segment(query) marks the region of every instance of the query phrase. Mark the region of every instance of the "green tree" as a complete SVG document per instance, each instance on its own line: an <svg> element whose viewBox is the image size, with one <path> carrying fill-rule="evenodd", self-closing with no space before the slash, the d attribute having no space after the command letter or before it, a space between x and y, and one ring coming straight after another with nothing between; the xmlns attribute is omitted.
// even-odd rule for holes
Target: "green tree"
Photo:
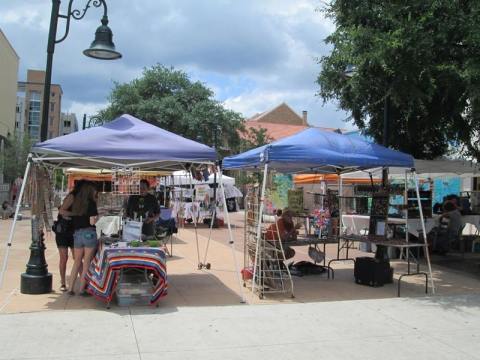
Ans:
<svg viewBox="0 0 480 360"><path fill-rule="evenodd" d="M4 181L9 183L20 176L23 177L27 162L28 155L31 149L32 143L28 136L21 137L16 135L7 137L1 163L2 171L4 175Z"/></svg>
<svg viewBox="0 0 480 360"><path fill-rule="evenodd" d="M388 142L393 147L409 153L419 158L434 158L445 154L452 145L463 149L465 154L480 160L480 121L479 117L480 97L480 26L480 2L461 0L407 0L403 1L345 0L332 0L325 8L326 15L336 24L336 29L325 41L333 47L331 53L318 60L322 68L317 80L320 87L319 95L326 101L335 99L341 108L351 112L353 121L363 132L381 142L383 130L384 102L388 98L389 128ZM343 75L347 65L356 65L356 73L351 79Z"/></svg>
<svg viewBox="0 0 480 360"><path fill-rule="evenodd" d="M199 82L192 82L185 72L160 65L156 65L148 69L144 69L142 76L128 83L120 84L116 82L109 98L110 102L109 106L94 117L95 123L111 121L121 114L127 113L167 130L197 141L213 146L215 129L218 124L220 135L217 149L224 154L237 151L240 145L239 131L243 131L243 121L241 115L225 108L217 101L213 99L213 92L203 84Z"/></svg>
<svg viewBox="0 0 480 360"><path fill-rule="evenodd" d="M241 150L246 151L269 143L273 141L273 140L268 134L266 129L261 127L257 129L255 128L248 128L243 131L242 139L241 144Z"/></svg>
<svg viewBox="0 0 480 360"><path fill-rule="evenodd" d="M257 129L255 128L247 128L243 131L241 145L241 152L245 151L261 146L265 145L273 141L273 140L268 134L266 129L261 127ZM235 177L237 185L244 185L257 183L261 182L262 173L254 173L241 170L233 172ZM246 193L246 188L243 188L243 192Z"/></svg>

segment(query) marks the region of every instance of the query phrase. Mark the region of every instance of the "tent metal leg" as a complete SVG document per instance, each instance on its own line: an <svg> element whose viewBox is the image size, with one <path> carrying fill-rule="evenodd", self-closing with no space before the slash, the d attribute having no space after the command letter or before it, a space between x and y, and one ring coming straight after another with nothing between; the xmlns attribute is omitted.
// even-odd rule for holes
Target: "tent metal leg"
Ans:
<svg viewBox="0 0 480 360"><path fill-rule="evenodd" d="M255 293L256 284L258 275L257 271L259 258L260 244L262 223L263 217L263 213L266 187L268 171L268 163L265 163L263 180L260 200L259 215L257 230L256 241L256 248L255 255L254 268L252 282L252 293Z"/></svg>
<svg viewBox="0 0 480 360"><path fill-rule="evenodd" d="M24 192L28 178L28 177L32 162L32 156L30 153L28 156L27 164L24 175L24 180L23 180L19 196L17 200L16 208L15 210L13 222L11 226L9 235L8 240L6 246L6 250L0 276L0 289L2 288L3 284L4 277L7 267L9 254L11 246L16 225L18 216L23 198Z"/></svg>
<svg viewBox="0 0 480 360"><path fill-rule="evenodd" d="M211 265L211 264L207 262L207 257L209 249L209 245L212 237L212 233L214 222L216 218L216 198L214 201L214 209L210 223L209 234L205 251L204 256L203 262L201 263L202 267L205 267L206 269L210 269Z"/></svg>
<svg viewBox="0 0 480 360"><path fill-rule="evenodd" d="M194 212L194 202L193 185L191 173L189 173L190 187L191 193L192 199L191 197L192 211L192 216L194 224L195 237L196 245L197 259L197 263L198 269L202 269L202 265L200 259L200 255L199 244L197 228L197 217L195 213Z"/></svg>
<svg viewBox="0 0 480 360"><path fill-rule="evenodd" d="M222 194L223 202L224 214L227 224L229 236L229 241L231 248L233 258L234 262L236 276L239 286L241 297L241 302L244 303L246 302L243 288L242 283L240 276L240 271L235 251L235 242L234 237L232 232L230 220L227 207L225 192L223 181L222 171L220 171L220 183Z"/></svg>

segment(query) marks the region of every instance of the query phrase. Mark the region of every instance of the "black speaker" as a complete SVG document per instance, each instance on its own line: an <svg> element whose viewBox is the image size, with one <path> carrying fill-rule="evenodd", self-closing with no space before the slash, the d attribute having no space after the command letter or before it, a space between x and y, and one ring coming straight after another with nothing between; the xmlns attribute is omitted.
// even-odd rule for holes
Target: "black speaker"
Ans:
<svg viewBox="0 0 480 360"><path fill-rule="evenodd" d="M370 257L357 257L355 263L354 271L355 283L365 285L376 287L382 286L387 283L393 283L393 268L390 267L389 261L382 260Z"/></svg>

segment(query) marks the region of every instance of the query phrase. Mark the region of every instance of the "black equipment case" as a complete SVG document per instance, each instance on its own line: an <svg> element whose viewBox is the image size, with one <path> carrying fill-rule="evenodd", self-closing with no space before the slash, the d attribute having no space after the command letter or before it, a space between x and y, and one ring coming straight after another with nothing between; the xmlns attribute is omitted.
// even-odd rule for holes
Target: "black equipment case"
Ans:
<svg viewBox="0 0 480 360"><path fill-rule="evenodd" d="M355 283L360 284L376 287L382 286L387 283L393 283L393 268L390 267L389 261L381 260L375 258L369 257L357 257L355 262L354 271Z"/></svg>

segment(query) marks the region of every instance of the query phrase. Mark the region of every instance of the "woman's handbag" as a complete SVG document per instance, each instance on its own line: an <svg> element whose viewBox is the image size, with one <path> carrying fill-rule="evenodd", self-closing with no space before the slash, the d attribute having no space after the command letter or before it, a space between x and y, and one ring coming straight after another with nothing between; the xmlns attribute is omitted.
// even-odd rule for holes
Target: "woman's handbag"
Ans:
<svg viewBox="0 0 480 360"><path fill-rule="evenodd" d="M53 232L58 235L64 235L73 233L72 223L71 220L68 220L62 217L60 217L55 221L53 222L52 229Z"/></svg>

